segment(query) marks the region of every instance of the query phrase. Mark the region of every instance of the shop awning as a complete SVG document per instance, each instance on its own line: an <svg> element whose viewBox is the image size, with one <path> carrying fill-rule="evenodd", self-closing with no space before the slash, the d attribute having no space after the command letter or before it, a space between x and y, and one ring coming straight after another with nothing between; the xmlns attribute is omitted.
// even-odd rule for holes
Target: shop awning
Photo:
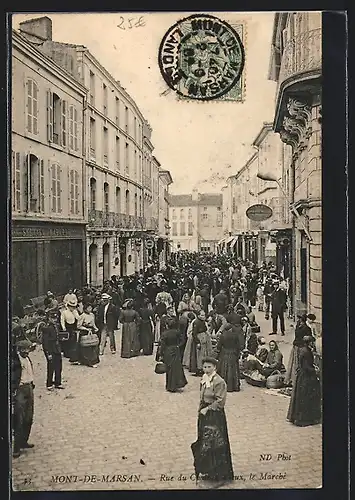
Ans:
<svg viewBox="0 0 355 500"><path fill-rule="evenodd" d="M235 237L234 236L230 236L226 241L225 243L228 245L233 241Z"/></svg>
<svg viewBox="0 0 355 500"><path fill-rule="evenodd" d="M221 244L225 243L225 239L227 238L223 238L216 244L219 245L223 245Z"/></svg>
<svg viewBox="0 0 355 500"><path fill-rule="evenodd" d="M239 236L237 235L238 236L234 236L232 242L231 241L230 245L232 248L236 243L238 240Z"/></svg>

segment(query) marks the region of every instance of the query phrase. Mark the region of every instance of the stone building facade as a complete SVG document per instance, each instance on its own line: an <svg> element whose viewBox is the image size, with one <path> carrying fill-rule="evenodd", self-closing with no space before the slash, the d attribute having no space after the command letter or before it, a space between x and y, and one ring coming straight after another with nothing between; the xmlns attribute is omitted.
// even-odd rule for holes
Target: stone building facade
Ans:
<svg viewBox="0 0 355 500"><path fill-rule="evenodd" d="M84 130L84 112L86 89L76 80L74 72L68 72L47 55L40 44L32 45L33 37L28 23L22 23L20 32L12 31L12 85L11 190L12 214L11 270L13 298L20 295L26 305L31 298L44 295L48 290L62 295L71 287L79 287L84 284L86 271L85 228L87 222L86 199L86 176ZM51 35L51 24L49 18L43 18L39 26L42 42Z"/></svg>
<svg viewBox="0 0 355 500"><path fill-rule="evenodd" d="M285 169L285 175L288 179L288 190L292 214L292 242L293 260L292 279L295 313L307 312L316 314L319 328L322 320L322 245L321 138L321 84L322 62L322 16L320 12L297 12L275 14L270 63L270 78L277 82L275 114L273 128L280 135L280 139L291 147L291 153Z"/></svg>

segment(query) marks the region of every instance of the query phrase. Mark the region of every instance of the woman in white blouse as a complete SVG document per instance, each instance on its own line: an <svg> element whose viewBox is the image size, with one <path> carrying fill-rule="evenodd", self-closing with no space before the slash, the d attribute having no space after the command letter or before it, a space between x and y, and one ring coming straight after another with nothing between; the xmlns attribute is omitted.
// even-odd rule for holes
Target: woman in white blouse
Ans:
<svg viewBox="0 0 355 500"><path fill-rule="evenodd" d="M69 300L65 308L61 312L60 322L62 331L68 332L69 336L68 340L65 343L64 356L69 358L70 363L78 363L77 334L77 324L79 317L78 312L76 308L78 302L72 299L73 300Z"/></svg>

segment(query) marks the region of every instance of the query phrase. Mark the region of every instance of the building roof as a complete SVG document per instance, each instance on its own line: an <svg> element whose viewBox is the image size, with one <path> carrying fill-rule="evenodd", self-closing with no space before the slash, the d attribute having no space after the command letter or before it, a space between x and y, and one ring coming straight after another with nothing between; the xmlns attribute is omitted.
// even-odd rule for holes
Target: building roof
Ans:
<svg viewBox="0 0 355 500"><path fill-rule="evenodd" d="M264 122L262 127L258 134L254 140L252 144L254 146L258 148L265 138L267 136L268 132L273 131L273 123L265 122Z"/></svg>
<svg viewBox="0 0 355 500"><path fill-rule="evenodd" d="M223 195L219 193L198 193L198 201L193 199L191 194L177 195L170 195L170 205L174 207L174 206L178 206L183 207L200 205L205 206L222 206L223 202Z"/></svg>
<svg viewBox="0 0 355 500"><path fill-rule="evenodd" d="M199 197L199 204L204 205L213 205L218 206L222 205L223 201L223 195L218 193L219 194L214 193L208 194L200 194Z"/></svg>
<svg viewBox="0 0 355 500"><path fill-rule="evenodd" d="M197 204L197 202L192 200L192 196L191 194L183 195L173 195L171 194L169 199L171 207L172 206L182 206L180 207L187 206L192 206Z"/></svg>

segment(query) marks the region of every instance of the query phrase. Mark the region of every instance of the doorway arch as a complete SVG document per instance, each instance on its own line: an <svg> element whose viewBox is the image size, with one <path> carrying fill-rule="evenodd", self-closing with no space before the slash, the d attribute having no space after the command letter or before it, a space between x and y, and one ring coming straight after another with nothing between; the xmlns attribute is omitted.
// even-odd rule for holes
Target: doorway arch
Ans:
<svg viewBox="0 0 355 500"><path fill-rule="evenodd" d="M107 242L103 244L103 280L104 282L110 279L110 249L109 242L108 244Z"/></svg>
<svg viewBox="0 0 355 500"><path fill-rule="evenodd" d="M90 284L93 285L97 285L97 245L93 243L89 246L89 268Z"/></svg>

